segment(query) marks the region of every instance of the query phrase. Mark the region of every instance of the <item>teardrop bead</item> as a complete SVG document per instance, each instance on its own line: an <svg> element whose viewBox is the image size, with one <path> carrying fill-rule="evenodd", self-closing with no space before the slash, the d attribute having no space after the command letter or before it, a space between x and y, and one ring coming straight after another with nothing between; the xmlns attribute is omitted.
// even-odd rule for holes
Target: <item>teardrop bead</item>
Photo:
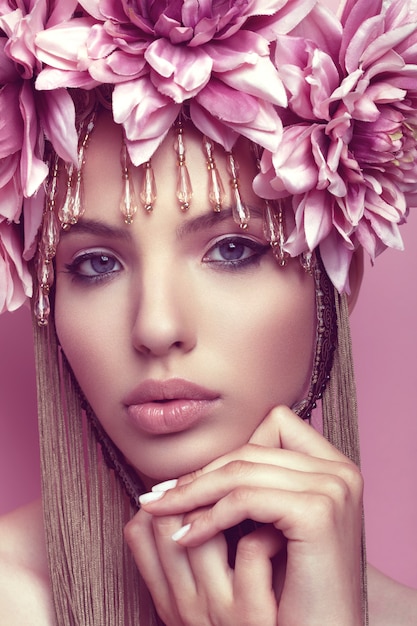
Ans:
<svg viewBox="0 0 417 626"><path fill-rule="evenodd" d="M246 229L250 219L250 213L249 209L242 200L239 187L239 182L238 178L239 172L239 166L232 153L230 151L227 155L228 158L227 163L227 168L230 174L231 178L232 208L232 212L234 220L242 229Z"/></svg>
<svg viewBox="0 0 417 626"><path fill-rule="evenodd" d="M287 263L288 253L284 250L285 238L284 229L282 208L266 201L264 213L264 225L263 223L265 237L270 243L275 257L281 266L285 266Z"/></svg>
<svg viewBox="0 0 417 626"><path fill-rule="evenodd" d="M70 199L69 210L69 224L76 224L79 219L84 213L83 190L81 171L79 170L77 173L77 178L74 187L73 192Z"/></svg>
<svg viewBox="0 0 417 626"><path fill-rule="evenodd" d="M138 203L134 186L129 172L127 172L123 178L123 188L122 197L120 203L120 209L124 217L125 224L131 224L134 216L137 211L138 207Z"/></svg>
<svg viewBox="0 0 417 626"><path fill-rule="evenodd" d="M74 167L71 163L71 165L67 166L67 186L65 198L63 202L58 211L58 217L61 224L64 229L71 223L71 212L70 212L72 193L72 180Z"/></svg>
<svg viewBox="0 0 417 626"><path fill-rule="evenodd" d="M250 220L250 213L249 209L243 201L242 201L240 192L238 186L232 186L232 212L234 221L243 229L246 229Z"/></svg>
<svg viewBox="0 0 417 626"><path fill-rule="evenodd" d="M44 215L43 222L42 241L44 254L46 259L49 259L54 257L56 253L56 249L59 241L60 231L58 221L55 214L54 210L47 210Z"/></svg>
<svg viewBox="0 0 417 626"><path fill-rule="evenodd" d="M215 212L220 212L221 210L226 196L222 180L218 171L217 168L209 169L209 200Z"/></svg>
<svg viewBox="0 0 417 626"><path fill-rule="evenodd" d="M226 196L222 180L215 163L213 155L213 143L205 136L203 140L203 147L206 155L208 172L209 172L209 179L208 183L209 187L208 195L211 206L215 212L220 212Z"/></svg>
<svg viewBox="0 0 417 626"><path fill-rule="evenodd" d="M178 166L177 186L176 191L176 195L179 201L181 210L186 211L189 207L193 192L191 181L189 174L188 169L184 163Z"/></svg>
<svg viewBox="0 0 417 626"><path fill-rule="evenodd" d="M45 294L41 287L39 287L36 300L35 309L35 315L37 322L39 326L46 326L48 322L48 318L50 314L50 306L49 295Z"/></svg>
<svg viewBox="0 0 417 626"><path fill-rule="evenodd" d="M279 231L279 224L277 215L273 207L269 202L265 202L264 216L263 229L264 235L266 240L272 244L278 243L280 234Z"/></svg>
<svg viewBox="0 0 417 626"><path fill-rule="evenodd" d="M48 291L52 285L54 280L54 274L53 263L48 260L44 260L40 262L38 274L38 281L40 285L43 290Z"/></svg>
<svg viewBox="0 0 417 626"><path fill-rule="evenodd" d="M156 201L157 191L154 173L151 164L150 160L143 165L144 173L140 195L141 201L144 207L148 212L152 211L154 202Z"/></svg>

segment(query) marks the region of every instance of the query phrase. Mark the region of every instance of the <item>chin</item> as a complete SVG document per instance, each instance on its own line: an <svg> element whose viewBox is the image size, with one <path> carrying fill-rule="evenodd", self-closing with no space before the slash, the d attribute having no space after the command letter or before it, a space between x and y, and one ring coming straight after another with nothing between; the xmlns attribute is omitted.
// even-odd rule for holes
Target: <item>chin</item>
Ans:
<svg viewBox="0 0 417 626"><path fill-rule="evenodd" d="M165 446L163 451L159 453L155 452L144 455L138 460L131 463L145 484L145 486L150 486L163 481L178 478L192 472L199 470L223 454L230 451L233 447L225 450L219 450L217 445L216 449L205 446L197 445L195 442L189 446L173 445L171 450L167 450Z"/></svg>

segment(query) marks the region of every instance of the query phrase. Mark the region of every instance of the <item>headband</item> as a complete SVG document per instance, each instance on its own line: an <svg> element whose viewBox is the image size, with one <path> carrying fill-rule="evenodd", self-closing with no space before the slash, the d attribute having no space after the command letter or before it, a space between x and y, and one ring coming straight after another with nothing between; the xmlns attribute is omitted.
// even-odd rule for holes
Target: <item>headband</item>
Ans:
<svg viewBox="0 0 417 626"><path fill-rule="evenodd" d="M129 157L135 166L148 162L185 106L195 128L229 152L240 135L246 137L263 151L253 186L259 197L278 201L293 217L283 247L292 256L309 253L319 247L324 266L338 292L349 292L349 267L354 251L362 246L373 260L385 247L403 248L398 227L416 203L417 164L416 153L417 113L417 13L413 0L395 0L387 5L380 0L347 0L339 18L317 0L155 1L101 0L67 0L0 0L0 311L17 309L33 291L28 263L34 255L45 203L46 181L53 164L48 159L51 150L69 166L77 167L79 155L77 110L95 92L109 92L114 121L122 126Z"/></svg>

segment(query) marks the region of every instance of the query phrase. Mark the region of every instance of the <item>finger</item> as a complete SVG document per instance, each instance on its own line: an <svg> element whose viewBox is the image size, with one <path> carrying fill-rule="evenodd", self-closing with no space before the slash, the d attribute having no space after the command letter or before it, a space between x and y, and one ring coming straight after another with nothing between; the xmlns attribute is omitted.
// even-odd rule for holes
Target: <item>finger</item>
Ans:
<svg viewBox="0 0 417 626"><path fill-rule="evenodd" d="M181 623L181 617L186 617L185 623L198 623L201 615L210 613L213 609L220 614L224 607L228 608L232 605L233 594L231 570L228 563L228 547L223 534L219 534L198 546L190 549L185 548L172 540L172 531L178 529L180 516L169 516L158 519L154 518L152 523L154 530L156 543L163 569L169 585L173 605ZM185 524L193 519L198 513L193 513L184 518Z"/></svg>
<svg viewBox="0 0 417 626"><path fill-rule="evenodd" d="M332 445L317 431L307 422L303 420L287 407L283 406L279 406L274 408L261 423L250 438L249 443L262 446L275 447L298 452L315 457L338 461L347 461L346 457Z"/></svg>
<svg viewBox="0 0 417 626"><path fill-rule="evenodd" d="M148 501L147 497L155 494L145 494L143 508L156 515L179 514L214 504L237 488L265 488L286 490L296 492L316 492L344 498L360 499L362 492L362 480L358 469L353 464L341 463L314 458L298 453L254 447L248 447L240 453L246 458L231 461L226 465L206 474L202 474L192 482L181 485L164 493L157 493L158 500ZM268 463L262 462L266 459Z"/></svg>
<svg viewBox="0 0 417 626"><path fill-rule="evenodd" d="M254 432L250 439L249 444L222 456L216 459L201 469L178 478L177 484L182 485L192 482L201 475L212 471L225 465L236 458L248 458L248 449L254 450L259 447L273 451L279 449L295 452L312 457L350 464L349 460L308 423L303 420L287 407L280 406L274 408L265 418ZM271 451L271 460L274 455Z"/></svg>
<svg viewBox="0 0 417 626"><path fill-rule="evenodd" d="M190 566L187 551L179 544L172 540L172 536L183 526L183 515L169 515L157 517L153 516L151 521L156 549L158 554L160 563L171 594L177 602L186 596L191 597L195 595L196 591L196 587L193 573Z"/></svg>
<svg viewBox="0 0 417 626"><path fill-rule="evenodd" d="M208 605L214 602L230 605L233 596L232 579L232 572L228 562L228 546L223 533L219 533L209 540L198 546L194 547L188 549L188 556L198 592L201 597L205 597Z"/></svg>
<svg viewBox="0 0 417 626"><path fill-rule="evenodd" d="M234 490L205 511L179 533L175 538L186 547L200 545L225 529L233 527L245 519L252 519L258 522L273 524L289 540L307 543L316 543L330 541L329 532L335 532L349 524L354 516L360 518L359 507L348 501L343 502L324 493L292 492L287 490L252 487L241 487ZM347 507L350 511L349 515L344 516Z"/></svg>
<svg viewBox="0 0 417 626"><path fill-rule="evenodd" d="M158 614L162 616L167 611L171 604L171 599L169 586L162 567L156 547L154 537L152 526L152 516L141 509L130 522L125 526L125 538L132 552L136 564L146 585L152 596Z"/></svg>
<svg viewBox="0 0 417 626"><path fill-rule="evenodd" d="M236 556L234 579L234 598L242 608L243 614L249 618L249 623L258 623L264 626L270 623L275 626L277 618L277 600L272 563L272 558L285 549L286 542L281 533L270 525L265 525L242 538L238 544Z"/></svg>

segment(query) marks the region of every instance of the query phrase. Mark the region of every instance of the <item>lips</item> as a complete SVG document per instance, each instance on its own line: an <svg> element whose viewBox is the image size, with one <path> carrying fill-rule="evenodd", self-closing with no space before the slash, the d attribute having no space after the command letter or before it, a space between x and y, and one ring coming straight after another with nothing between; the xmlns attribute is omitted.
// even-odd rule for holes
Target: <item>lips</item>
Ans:
<svg viewBox="0 0 417 626"><path fill-rule="evenodd" d="M206 418L219 401L219 394L188 381L181 379L170 379L166 381L161 381L150 379L142 383L126 397L124 403L127 408L127 413L130 421L134 427L149 434L158 435L173 433L189 429Z"/></svg>

